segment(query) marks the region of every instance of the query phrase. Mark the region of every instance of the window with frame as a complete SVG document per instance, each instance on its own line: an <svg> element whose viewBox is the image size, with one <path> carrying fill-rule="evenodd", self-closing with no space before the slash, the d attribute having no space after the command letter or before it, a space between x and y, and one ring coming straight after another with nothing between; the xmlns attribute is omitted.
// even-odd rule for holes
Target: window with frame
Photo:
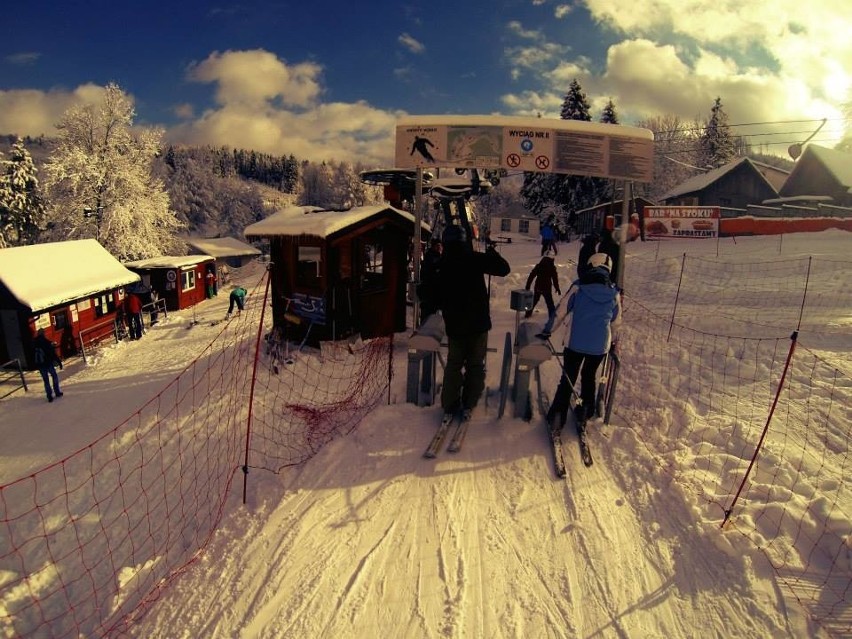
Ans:
<svg viewBox="0 0 852 639"><path fill-rule="evenodd" d="M502 218L500 224L500 231L503 232L511 232L511 219L507 218Z"/></svg>
<svg viewBox="0 0 852 639"><path fill-rule="evenodd" d="M383 245L379 242L368 242L363 245L363 257L364 255L362 286L365 288L376 288L384 285Z"/></svg>
<svg viewBox="0 0 852 639"><path fill-rule="evenodd" d="M115 311L116 307L114 294L111 292L107 292L92 298L92 302L95 312L95 317L101 317Z"/></svg>
<svg viewBox="0 0 852 639"><path fill-rule="evenodd" d="M522 233L529 233L529 230L530 224L529 220L520 220L519 223L519 232Z"/></svg>
<svg viewBox="0 0 852 639"><path fill-rule="evenodd" d="M296 282L297 286L315 288L320 287L321 281L321 263L322 249L318 246L297 246Z"/></svg>
<svg viewBox="0 0 852 639"><path fill-rule="evenodd" d="M194 269L189 269L181 272L182 291L188 291L194 289L196 285L196 273Z"/></svg>

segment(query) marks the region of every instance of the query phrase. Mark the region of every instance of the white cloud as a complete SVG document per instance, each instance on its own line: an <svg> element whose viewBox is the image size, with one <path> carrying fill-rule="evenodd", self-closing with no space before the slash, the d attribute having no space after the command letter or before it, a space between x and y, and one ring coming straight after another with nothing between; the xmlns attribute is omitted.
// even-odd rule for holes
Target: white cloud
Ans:
<svg viewBox="0 0 852 639"><path fill-rule="evenodd" d="M398 38L398 42L407 48L411 52L417 54L423 53L425 51L425 47L423 44L407 33L403 33Z"/></svg>
<svg viewBox="0 0 852 639"><path fill-rule="evenodd" d="M557 19L561 19L568 15L574 8L570 5L563 4L561 5L557 5L554 10L554 15Z"/></svg>
<svg viewBox="0 0 852 639"><path fill-rule="evenodd" d="M41 54L36 52L22 52L20 53L7 55L4 59L7 62L13 65L20 66L29 66L35 64L41 56Z"/></svg>
<svg viewBox="0 0 852 639"><path fill-rule="evenodd" d="M191 81L217 84L216 99L221 105L232 105L236 103L259 105L273 99L279 100L285 105L297 107L309 107L315 103L321 92L319 80L322 70L321 65L311 62L289 65L270 52L259 50L214 52L205 60L190 66L188 76Z"/></svg>
<svg viewBox="0 0 852 639"><path fill-rule="evenodd" d="M72 90L58 89L47 91L28 89L0 90L0 132L35 137L42 135L49 136L57 135L55 125L59 122L65 111L74 106L90 103L98 103L101 99L104 88L93 84L83 84Z"/></svg>
<svg viewBox="0 0 852 639"><path fill-rule="evenodd" d="M548 42L538 37L533 47L506 49L507 62L512 66L512 78L520 78L526 68L537 70L543 89L502 97L504 105L521 114L535 110L558 113L564 91L572 79L577 78L593 102L594 118L607 98L612 97L624 123L653 115L674 114L686 120L707 116L715 98L720 96L732 124L832 118L820 135L826 145L840 139L842 131L842 104L850 99L852 73L852 2L812 0L805 9L799 0L758 0L733 6L714 0L635 0L627 5L619 0L588 0L586 5L593 19L623 38L608 48L605 68L593 68L588 58L569 56L567 46L559 57L546 54ZM510 31L521 37L530 33L517 24ZM543 105L540 100L549 97L553 103ZM791 131L791 126L779 126L774 129ZM756 136L753 142L767 141ZM774 130L766 125L761 131Z"/></svg>

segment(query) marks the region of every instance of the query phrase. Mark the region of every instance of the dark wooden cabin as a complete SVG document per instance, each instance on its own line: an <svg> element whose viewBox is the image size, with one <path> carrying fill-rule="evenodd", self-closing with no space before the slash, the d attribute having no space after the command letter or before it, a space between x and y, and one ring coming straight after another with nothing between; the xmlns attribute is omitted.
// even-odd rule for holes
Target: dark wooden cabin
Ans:
<svg viewBox="0 0 852 639"><path fill-rule="evenodd" d="M360 206L344 211L326 210L313 206L289 207L244 229L247 239L268 240L271 263L271 295L275 326L286 329L288 337L304 339L307 335L309 343L339 339L356 333L366 338L391 334L406 329L406 292L409 279L409 260L416 219L411 213L386 205ZM423 237L428 238L429 226L423 224Z"/></svg>

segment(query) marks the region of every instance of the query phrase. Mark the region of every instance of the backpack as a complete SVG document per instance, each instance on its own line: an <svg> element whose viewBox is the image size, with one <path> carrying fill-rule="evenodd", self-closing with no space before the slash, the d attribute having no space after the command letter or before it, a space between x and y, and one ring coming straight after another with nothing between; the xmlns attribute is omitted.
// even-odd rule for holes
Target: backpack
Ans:
<svg viewBox="0 0 852 639"><path fill-rule="evenodd" d="M34 350L34 362L40 366L44 364L46 360L44 349L40 347L36 347Z"/></svg>

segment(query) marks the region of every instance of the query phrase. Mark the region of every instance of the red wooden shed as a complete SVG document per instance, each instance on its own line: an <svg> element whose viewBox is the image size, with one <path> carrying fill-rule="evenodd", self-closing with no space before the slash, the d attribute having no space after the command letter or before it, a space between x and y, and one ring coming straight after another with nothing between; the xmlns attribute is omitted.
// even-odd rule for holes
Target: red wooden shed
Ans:
<svg viewBox="0 0 852 639"><path fill-rule="evenodd" d="M167 309L175 311L188 308L206 299L205 277L209 269L215 269L215 260L211 255L189 255L185 256L162 256L124 263L127 268L140 276L144 285L157 293L161 299L165 300Z"/></svg>
<svg viewBox="0 0 852 639"><path fill-rule="evenodd" d="M139 276L128 270L94 239L88 239L0 249L0 362L16 359L32 369L32 340L39 328L44 328L47 338L58 344L60 356L65 357L81 352L81 340L87 346L113 335L116 310L124 302L124 287L139 280Z"/></svg>

